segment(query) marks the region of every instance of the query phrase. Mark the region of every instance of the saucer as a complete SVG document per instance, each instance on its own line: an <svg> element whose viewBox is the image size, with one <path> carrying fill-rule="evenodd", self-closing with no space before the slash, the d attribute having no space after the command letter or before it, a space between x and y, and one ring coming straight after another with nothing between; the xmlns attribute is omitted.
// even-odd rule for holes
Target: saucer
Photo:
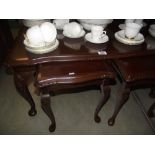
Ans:
<svg viewBox="0 0 155 155"><path fill-rule="evenodd" d="M88 41L92 43L99 44L104 43L108 41L109 41L109 37L106 35L100 39L98 40L97 41L92 39L91 34L92 33L87 33L85 36L86 41Z"/></svg>
<svg viewBox="0 0 155 155"><path fill-rule="evenodd" d="M55 44L50 46L45 46L41 48L34 48L26 46L25 47L26 50L32 53L37 54L43 54L48 53L53 51L58 47L59 43L59 42L60 41L56 40Z"/></svg>
<svg viewBox="0 0 155 155"><path fill-rule="evenodd" d="M23 42L26 47L33 49L41 49L50 47L54 45L56 41L56 40L53 42L48 42L50 43L45 42L44 44L46 45L41 44L43 45L32 45L26 38Z"/></svg>
<svg viewBox="0 0 155 155"><path fill-rule="evenodd" d="M150 27L149 30L148 30L150 35L153 37L155 37L155 31L152 31Z"/></svg>
<svg viewBox="0 0 155 155"><path fill-rule="evenodd" d="M70 34L67 32L63 31L63 35L66 37L71 38L80 38L84 36L85 35L85 31L83 29L80 34L76 36L74 36Z"/></svg>
<svg viewBox="0 0 155 155"><path fill-rule="evenodd" d="M115 33L115 35L116 40L117 40L122 43L129 45L138 45L143 43L145 39L144 40L144 36L140 33L133 39L129 39L125 37L125 35L124 30L122 30Z"/></svg>

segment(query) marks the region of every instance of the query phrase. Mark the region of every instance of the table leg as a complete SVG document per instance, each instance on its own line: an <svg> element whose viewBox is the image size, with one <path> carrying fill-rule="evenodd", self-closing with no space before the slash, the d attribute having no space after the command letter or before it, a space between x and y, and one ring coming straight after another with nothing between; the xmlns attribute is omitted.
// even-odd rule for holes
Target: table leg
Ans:
<svg viewBox="0 0 155 155"><path fill-rule="evenodd" d="M35 108L35 104L31 95L28 89L26 79L26 75L25 77L23 72L23 74L21 73L15 73L14 76L14 82L17 90L21 96L25 98L28 102L30 104L31 108L28 113L30 116L35 116L37 112Z"/></svg>
<svg viewBox="0 0 155 155"><path fill-rule="evenodd" d="M154 117L154 115L153 111L155 108L155 101L151 106L148 111L148 116L150 117Z"/></svg>
<svg viewBox="0 0 155 155"><path fill-rule="evenodd" d="M112 126L113 124L114 126L115 120L119 112L128 99L130 94L130 88L127 87L126 84L123 84L120 89L121 90L118 90L117 98L115 107L114 112L112 116L108 121L108 125Z"/></svg>
<svg viewBox="0 0 155 155"><path fill-rule="evenodd" d="M99 113L102 108L106 103L108 100L110 96L110 92L111 92L110 86L103 86L106 84L104 83L102 84L101 84L100 88L101 86L101 92L104 94L96 108L94 115L94 118L95 122L99 123L101 120L101 119L98 114L99 114Z"/></svg>
<svg viewBox="0 0 155 155"><path fill-rule="evenodd" d="M56 125L55 118L50 105L51 104L50 95L48 94L42 94L41 92L41 106L43 110L47 115L50 119L51 121L51 125L49 126L49 130L50 132L54 132L56 128Z"/></svg>
<svg viewBox="0 0 155 155"><path fill-rule="evenodd" d="M155 86L153 86L150 91L149 95L151 98L155 98Z"/></svg>

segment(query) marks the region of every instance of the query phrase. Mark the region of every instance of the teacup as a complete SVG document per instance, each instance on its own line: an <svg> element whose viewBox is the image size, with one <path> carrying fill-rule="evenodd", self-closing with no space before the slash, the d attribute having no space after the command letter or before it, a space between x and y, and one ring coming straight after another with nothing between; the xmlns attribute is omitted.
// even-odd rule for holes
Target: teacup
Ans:
<svg viewBox="0 0 155 155"><path fill-rule="evenodd" d="M105 29L101 26L99 26L95 25L97 26L92 26L91 29L91 38L96 41L96 40L100 40L102 38L106 35L106 31L103 30Z"/></svg>
<svg viewBox="0 0 155 155"><path fill-rule="evenodd" d="M30 28L29 28L26 33L26 37L30 44L37 46L44 46L44 39L39 27L40 26L34 26Z"/></svg>
<svg viewBox="0 0 155 155"><path fill-rule="evenodd" d="M125 27L125 37L127 37L129 39L134 39L138 34L141 28L141 26L139 24L135 23L127 23Z"/></svg>
<svg viewBox="0 0 155 155"><path fill-rule="evenodd" d="M83 28L81 25L75 22L71 22L71 23L66 24L63 29L65 32L73 36L77 36L82 32Z"/></svg>

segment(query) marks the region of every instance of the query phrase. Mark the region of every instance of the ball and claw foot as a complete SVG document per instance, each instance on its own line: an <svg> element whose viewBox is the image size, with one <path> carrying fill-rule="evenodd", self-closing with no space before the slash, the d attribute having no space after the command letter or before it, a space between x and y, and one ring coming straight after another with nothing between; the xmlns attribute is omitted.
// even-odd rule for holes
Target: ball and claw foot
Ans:
<svg viewBox="0 0 155 155"><path fill-rule="evenodd" d="M37 113L38 112L34 109L30 109L28 113L30 117L31 116L35 116Z"/></svg>
<svg viewBox="0 0 155 155"><path fill-rule="evenodd" d="M112 118L111 117L108 121L108 125L111 126L113 126L115 122L116 121Z"/></svg>
<svg viewBox="0 0 155 155"><path fill-rule="evenodd" d="M94 117L94 119L96 123L100 123L101 121L101 119L98 115Z"/></svg>
<svg viewBox="0 0 155 155"><path fill-rule="evenodd" d="M49 131L52 132L54 132L56 128L56 125L52 124L49 126Z"/></svg>

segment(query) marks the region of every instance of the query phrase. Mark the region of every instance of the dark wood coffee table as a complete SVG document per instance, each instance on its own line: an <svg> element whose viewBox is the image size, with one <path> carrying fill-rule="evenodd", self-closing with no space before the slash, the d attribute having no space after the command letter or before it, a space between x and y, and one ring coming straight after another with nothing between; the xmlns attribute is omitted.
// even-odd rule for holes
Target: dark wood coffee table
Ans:
<svg viewBox="0 0 155 155"><path fill-rule="evenodd" d="M52 62L74 62L104 60L112 60L120 58L129 58L143 56L151 55L155 55L155 49L150 49L152 50L147 49L147 44L144 42L143 44L134 46L125 45L115 40L114 36L114 32L115 32L119 30L116 24L110 24L107 29L107 33L110 39L109 42L103 44L97 45L91 43L85 42L84 38L76 39L69 39L62 36L61 32L59 32L59 38L60 36L59 42L60 42L59 46L56 50L46 54L39 55L33 54L27 51L26 50L23 44L23 40L24 40L23 34L25 33L26 29L25 27L22 27L17 38L15 42L14 47L10 53L9 54L7 60L7 66L13 69L14 81L16 87L21 96L25 98L27 100L31 107L29 114L30 116L34 116L36 113L35 104L27 87L30 79L34 81L34 76L39 65ZM148 35L146 31L145 29L144 31L145 35Z"/></svg>

